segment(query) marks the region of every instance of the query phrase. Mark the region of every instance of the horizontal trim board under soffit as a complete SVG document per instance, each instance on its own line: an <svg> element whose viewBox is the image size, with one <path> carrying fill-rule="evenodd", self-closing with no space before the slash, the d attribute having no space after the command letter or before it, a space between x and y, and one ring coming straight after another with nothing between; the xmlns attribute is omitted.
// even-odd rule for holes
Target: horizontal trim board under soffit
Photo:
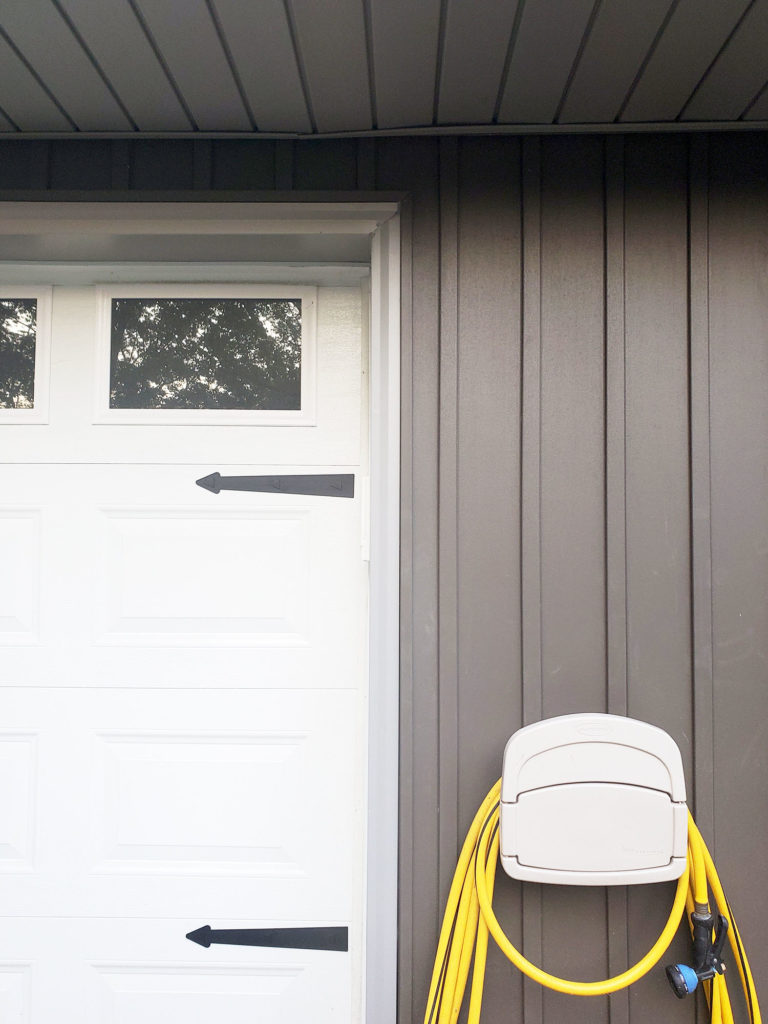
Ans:
<svg viewBox="0 0 768 1024"><path fill-rule="evenodd" d="M84 264L92 262L125 263L209 263L368 264L370 260L370 238L377 229L397 212L397 202L349 203L334 202L310 203L209 202L116 202L113 197L107 202L62 202L12 201L0 202L0 261L15 263L38 261Z"/></svg>
<svg viewBox="0 0 768 1024"><path fill-rule="evenodd" d="M370 262L329 264L222 262L218 263L194 262L105 263L96 261L81 263L29 261L7 262L0 261L0 280L9 285L48 284L70 286L84 286L114 283L219 283L308 284L320 287L338 287L357 286L370 276Z"/></svg>
<svg viewBox="0 0 768 1024"><path fill-rule="evenodd" d="M227 235L163 235L129 234L106 235L46 232L40 235L0 235L0 260L8 263L31 262L36 258L46 263L166 263L303 264L368 264L370 260L370 235L316 233L276 235L255 234Z"/></svg>
<svg viewBox="0 0 768 1024"><path fill-rule="evenodd" d="M305 234L338 235L369 235L398 211L396 203L355 204L351 209L348 203L267 203L173 202L163 204L162 209L155 202L79 202L75 211L71 203L41 203L37 201L0 201L0 234L35 235L48 232L105 235L169 234L192 235L284 235Z"/></svg>
<svg viewBox="0 0 768 1024"><path fill-rule="evenodd" d="M26 139L31 141L84 140L159 140L163 141L186 140L250 140L304 142L328 140L400 137L409 136L514 135L621 134L683 132L763 131L768 129L768 120L748 121L683 121L580 123L557 124L535 123L507 124L461 124L312 133L198 131L176 132L76 132L72 131L44 132L21 131L2 133L2 141Z"/></svg>

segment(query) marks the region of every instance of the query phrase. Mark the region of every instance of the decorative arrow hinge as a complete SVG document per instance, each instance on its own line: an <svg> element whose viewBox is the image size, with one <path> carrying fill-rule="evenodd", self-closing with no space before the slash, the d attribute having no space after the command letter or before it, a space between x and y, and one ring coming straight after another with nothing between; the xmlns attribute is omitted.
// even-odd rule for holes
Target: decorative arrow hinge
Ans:
<svg viewBox="0 0 768 1024"><path fill-rule="evenodd" d="M354 474L319 474L268 476L221 476L217 471L196 481L197 485L215 494L223 490L246 491L354 498Z"/></svg>
<svg viewBox="0 0 768 1024"><path fill-rule="evenodd" d="M283 948L339 951L348 951L348 928L332 926L287 928L231 929L215 930L206 925L187 934L186 938L206 948L213 944L241 945Z"/></svg>

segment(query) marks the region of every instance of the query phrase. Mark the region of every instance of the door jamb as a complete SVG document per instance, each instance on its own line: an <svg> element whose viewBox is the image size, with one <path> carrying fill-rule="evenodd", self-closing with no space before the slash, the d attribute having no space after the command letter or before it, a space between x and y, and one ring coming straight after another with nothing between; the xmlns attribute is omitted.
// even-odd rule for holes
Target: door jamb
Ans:
<svg viewBox="0 0 768 1024"><path fill-rule="evenodd" d="M371 472L370 528L371 544L370 580L368 752L369 769L368 802L367 896L364 1005L366 1024L395 1024L397 1005L398 803L399 757L400 404L400 216L396 214L377 228L372 241L371 283L370 448Z"/></svg>

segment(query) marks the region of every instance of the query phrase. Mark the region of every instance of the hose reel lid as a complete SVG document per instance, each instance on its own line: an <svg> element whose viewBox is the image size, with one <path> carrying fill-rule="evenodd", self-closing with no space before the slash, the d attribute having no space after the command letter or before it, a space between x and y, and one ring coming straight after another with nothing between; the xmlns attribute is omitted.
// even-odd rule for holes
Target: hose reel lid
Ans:
<svg viewBox="0 0 768 1024"><path fill-rule="evenodd" d="M687 813L684 774L680 752L674 740L663 730L644 722L619 716L599 714L575 714L541 721L517 731L506 744L502 776L500 856L503 868L511 877L549 883L579 885L634 884L678 878L685 868L687 843Z"/></svg>

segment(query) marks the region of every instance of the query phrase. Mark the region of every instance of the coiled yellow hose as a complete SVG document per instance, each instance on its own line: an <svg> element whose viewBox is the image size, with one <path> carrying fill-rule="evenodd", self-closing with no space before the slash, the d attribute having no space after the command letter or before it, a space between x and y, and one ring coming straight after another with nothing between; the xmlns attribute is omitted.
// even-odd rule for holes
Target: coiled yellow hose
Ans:
<svg viewBox="0 0 768 1024"><path fill-rule="evenodd" d="M456 1024L462 1004L474 953L474 964L467 1024L479 1024L489 933L508 958L526 975L545 986L567 994L593 996L615 992L637 981L657 963L670 944L685 912L708 906L710 889L717 909L729 919L728 935L734 959L744 991L751 1024L762 1024L753 978L737 926L708 850L693 819L689 814L688 855L686 868L678 883L670 915L660 936L648 953L632 968L610 979L593 982L569 981L549 974L528 961L513 945L503 931L493 911L492 902L499 847L499 805L501 784L500 779L489 792L475 816L462 848L448 898L436 954L424 1024ZM712 1024L734 1024L725 975L718 975L703 984L710 1008Z"/></svg>

